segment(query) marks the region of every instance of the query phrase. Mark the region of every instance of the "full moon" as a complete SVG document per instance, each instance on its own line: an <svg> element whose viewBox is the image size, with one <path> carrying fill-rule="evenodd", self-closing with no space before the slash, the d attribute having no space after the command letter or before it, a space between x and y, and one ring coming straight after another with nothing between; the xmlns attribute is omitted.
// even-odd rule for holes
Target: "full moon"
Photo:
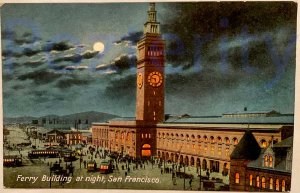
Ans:
<svg viewBox="0 0 300 193"><path fill-rule="evenodd" d="M95 42L93 46L94 51L99 51L97 52L102 53L104 51L105 47L103 43L101 42Z"/></svg>

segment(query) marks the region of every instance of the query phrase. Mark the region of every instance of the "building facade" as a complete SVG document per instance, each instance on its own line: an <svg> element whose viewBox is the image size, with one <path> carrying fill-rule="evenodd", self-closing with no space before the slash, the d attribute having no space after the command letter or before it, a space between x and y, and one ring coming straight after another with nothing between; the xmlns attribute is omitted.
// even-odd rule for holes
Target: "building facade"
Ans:
<svg viewBox="0 0 300 193"><path fill-rule="evenodd" d="M234 151L231 156L231 160L230 181L230 190L233 191L273 191L271 192L280 191L290 191L291 185L292 159L293 137L290 137L276 144L271 144L266 148L262 148L258 145L259 144L255 145L256 141L252 134L245 134L241 142ZM255 153L249 151L249 145L251 140L253 141L251 147L251 151L255 151Z"/></svg>
<svg viewBox="0 0 300 193"><path fill-rule="evenodd" d="M200 167L204 170L208 169L228 175L230 168L230 155L243 136L246 130L251 130L260 147L265 148L271 143L277 143L293 134L293 115L283 115L274 111L264 112L246 113L247 109L240 115L237 113L229 113L222 116L208 117L195 117L188 115L173 116L164 114L164 46L165 44L161 37L159 22L156 21L156 12L154 3L150 3L148 14L148 19L144 26L144 35L137 45L138 58L137 65L136 117L132 118L116 118L105 123L92 123L92 141L94 145L104 148L112 152L116 152L138 158L143 158L158 157L162 159L196 167Z"/></svg>

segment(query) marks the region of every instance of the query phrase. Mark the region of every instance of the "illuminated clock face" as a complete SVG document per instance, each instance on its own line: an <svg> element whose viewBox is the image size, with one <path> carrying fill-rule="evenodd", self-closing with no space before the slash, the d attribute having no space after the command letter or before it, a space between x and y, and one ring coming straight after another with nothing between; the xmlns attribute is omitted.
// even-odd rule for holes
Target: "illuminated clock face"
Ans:
<svg viewBox="0 0 300 193"><path fill-rule="evenodd" d="M142 88L143 84L143 77L142 73L139 73L137 77L137 84L139 88Z"/></svg>
<svg viewBox="0 0 300 193"><path fill-rule="evenodd" d="M151 86L156 87L160 87L158 86L162 85L163 78L161 73L156 71L152 72L148 75L148 82Z"/></svg>

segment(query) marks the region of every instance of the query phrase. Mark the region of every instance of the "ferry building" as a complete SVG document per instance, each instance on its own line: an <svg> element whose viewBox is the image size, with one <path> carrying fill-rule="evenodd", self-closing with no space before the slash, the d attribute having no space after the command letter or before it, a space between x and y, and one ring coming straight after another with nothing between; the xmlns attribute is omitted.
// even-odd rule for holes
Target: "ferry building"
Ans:
<svg viewBox="0 0 300 193"><path fill-rule="evenodd" d="M165 91L164 58L165 41L161 38L160 25L156 18L155 3L150 3L148 14L148 19L144 25L144 33L137 45L137 51L138 59L137 63L136 96L136 118L119 118L111 120L105 123L92 123L92 136L93 144L97 146L102 147L110 151L117 152L139 158L143 158L158 157L165 160L184 164L196 167L201 166L203 170L209 169L219 173L230 170L230 155L246 131L251 131L261 148L266 148L271 144L277 143L293 135L294 119L294 115L281 114L273 110L267 111L248 111L246 107L244 111L224 114L222 116L206 117L199 117L188 115L165 115L164 111Z"/></svg>

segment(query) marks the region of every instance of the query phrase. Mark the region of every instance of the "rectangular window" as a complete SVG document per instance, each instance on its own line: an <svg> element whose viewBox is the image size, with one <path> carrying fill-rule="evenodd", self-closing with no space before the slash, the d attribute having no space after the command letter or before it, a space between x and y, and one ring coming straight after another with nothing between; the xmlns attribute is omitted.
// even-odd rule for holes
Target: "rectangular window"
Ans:
<svg viewBox="0 0 300 193"><path fill-rule="evenodd" d="M239 184L240 180L240 176L239 173L235 173L235 183L238 184Z"/></svg>
<svg viewBox="0 0 300 193"><path fill-rule="evenodd" d="M258 175L256 178L256 187L260 187L260 177Z"/></svg>
<svg viewBox="0 0 300 193"><path fill-rule="evenodd" d="M220 156L222 153L222 148L220 147L218 147L218 155Z"/></svg>
<svg viewBox="0 0 300 193"><path fill-rule="evenodd" d="M204 148L204 152L206 155L207 151L207 146L205 146Z"/></svg>
<svg viewBox="0 0 300 193"><path fill-rule="evenodd" d="M225 151L225 155L228 159L229 155L229 148L226 148Z"/></svg>
<svg viewBox="0 0 300 193"><path fill-rule="evenodd" d="M214 146L212 144L211 149L211 155L214 156L215 150Z"/></svg>

